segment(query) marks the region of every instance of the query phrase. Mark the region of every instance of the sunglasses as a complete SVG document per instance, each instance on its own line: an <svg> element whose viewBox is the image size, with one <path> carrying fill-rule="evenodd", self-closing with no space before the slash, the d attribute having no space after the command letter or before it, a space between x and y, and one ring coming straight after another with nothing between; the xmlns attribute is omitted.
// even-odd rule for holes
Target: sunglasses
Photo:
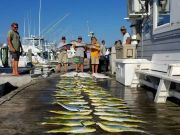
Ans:
<svg viewBox="0 0 180 135"><path fill-rule="evenodd" d="M13 27L17 29L19 27Z"/></svg>

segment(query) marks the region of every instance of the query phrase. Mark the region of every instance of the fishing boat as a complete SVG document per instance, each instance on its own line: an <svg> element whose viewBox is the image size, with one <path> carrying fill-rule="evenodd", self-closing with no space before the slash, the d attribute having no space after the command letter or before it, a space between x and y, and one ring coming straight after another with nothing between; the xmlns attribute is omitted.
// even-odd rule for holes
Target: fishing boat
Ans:
<svg viewBox="0 0 180 135"><path fill-rule="evenodd" d="M126 18L130 22L132 31L132 40L131 44L134 44L136 49L136 59L119 59L115 60L116 62L116 80L125 85L126 86L135 87L139 84L145 85L154 89L158 89L154 101L158 103L165 103L167 98L168 97L173 97L180 98L178 88L179 90L179 81L178 77L180 74L178 74L179 69L177 65L180 64L180 58L179 60L180 50L180 45L179 47L180 39L180 16L177 14L180 9L180 0L143 0L145 1L137 0L127 0L128 14ZM146 73L141 73L137 75L136 69L140 66L140 71L142 71L141 65L149 65L149 67L143 67L149 70L151 73L147 75ZM176 75L168 75L170 69L171 71L171 65L175 64L178 69L175 71ZM172 76L168 81L162 79L161 80L161 76L164 72L165 77ZM174 84L174 88L170 87ZM162 80L166 82L163 83L161 82ZM176 78L173 81L172 78ZM139 75L141 77L139 80ZM133 43L136 41L136 44ZM152 75L152 71L154 74ZM161 93L165 91L165 93Z"/></svg>
<svg viewBox="0 0 180 135"><path fill-rule="evenodd" d="M133 32L132 35L141 35L141 41L143 41L139 43L137 47L137 58L145 58L150 60L152 56L152 54L157 53L178 53L180 50L180 45L179 47L180 39L180 16L177 14L180 9L179 10L179 5L180 1L178 0L147 0L143 1L135 0L128 0L128 15L126 19L131 23L131 28Z"/></svg>

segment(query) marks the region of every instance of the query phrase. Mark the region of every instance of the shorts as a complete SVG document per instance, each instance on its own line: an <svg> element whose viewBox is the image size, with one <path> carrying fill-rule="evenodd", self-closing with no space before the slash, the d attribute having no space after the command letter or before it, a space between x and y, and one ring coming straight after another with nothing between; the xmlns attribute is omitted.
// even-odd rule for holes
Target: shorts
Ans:
<svg viewBox="0 0 180 135"><path fill-rule="evenodd" d="M91 56L91 64L95 65L94 64L96 65L99 64L99 57L95 57Z"/></svg>
<svg viewBox="0 0 180 135"><path fill-rule="evenodd" d="M20 56L20 52L10 52L11 55L13 60L18 61L19 61Z"/></svg>
<svg viewBox="0 0 180 135"><path fill-rule="evenodd" d="M68 60L67 53L62 52L58 54L58 63L63 64L69 63L68 62Z"/></svg>
<svg viewBox="0 0 180 135"><path fill-rule="evenodd" d="M75 56L73 59L74 63L77 64L84 64L84 58L79 56Z"/></svg>

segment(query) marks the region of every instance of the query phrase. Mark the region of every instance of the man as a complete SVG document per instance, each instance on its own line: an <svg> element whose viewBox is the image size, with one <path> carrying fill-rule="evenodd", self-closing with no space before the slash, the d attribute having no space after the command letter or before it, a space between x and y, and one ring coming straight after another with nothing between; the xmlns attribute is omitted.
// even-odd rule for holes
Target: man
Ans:
<svg viewBox="0 0 180 135"><path fill-rule="evenodd" d="M75 43L74 47L76 51L74 63L76 64L76 71L77 73L80 67L80 71L83 72L84 72L84 59L85 45L82 41L82 37L80 36L79 35L77 43Z"/></svg>
<svg viewBox="0 0 180 135"><path fill-rule="evenodd" d="M106 49L105 40L101 40L103 41L100 43L102 43L100 47L100 55L103 56L105 55Z"/></svg>
<svg viewBox="0 0 180 135"><path fill-rule="evenodd" d="M105 55L106 60L106 64L105 68L106 66L105 70L106 72L109 71L109 63L110 59L109 61L110 57L110 51L111 50L107 49Z"/></svg>
<svg viewBox="0 0 180 135"><path fill-rule="evenodd" d="M101 73L102 71L106 71L105 67L106 65L106 60L105 56L106 50L105 40L103 40L101 41L100 50L100 56L99 63L98 72Z"/></svg>
<svg viewBox="0 0 180 135"><path fill-rule="evenodd" d="M11 25L11 29L8 33L8 37L7 39L8 45L10 52L10 53L12 57L12 62L11 60L12 68L12 75L17 76L19 76L18 67L19 58L21 54L23 51L22 44L21 46L20 36L18 32L18 24L16 23L12 23Z"/></svg>
<svg viewBox="0 0 180 135"><path fill-rule="evenodd" d="M61 39L61 40L58 46L57 45L58 59L58 64L59 62L58 66L60 73L61 71L61 67L63 64L64 68L64 72L67 72L68 61L67 50L67 46L65 45L67 45L66 41L66 37L63 36Z"/></svg>
<svg viewBox="0 0 180 135"><path fill-rule="evenodd" d="M123 40L122 44L123 46L127 44L131 44L131 40L130 35L127 31L125 26L122 26L120 30L121 30L121 32L123 35Z"/></svg>

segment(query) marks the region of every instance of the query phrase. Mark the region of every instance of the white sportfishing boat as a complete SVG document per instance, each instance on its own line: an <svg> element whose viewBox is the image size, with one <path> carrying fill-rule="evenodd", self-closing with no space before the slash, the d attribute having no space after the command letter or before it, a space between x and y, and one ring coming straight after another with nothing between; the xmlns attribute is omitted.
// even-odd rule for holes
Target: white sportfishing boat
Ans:
<svg viewBox="0 0 180 135"><path fill-rule="evenodd" d="M180 16L178 13L180 10L180 0L128 0L127 3L128 10L128 14L126 18L131 24L132 34L132 41L135 41L139 44L136 44L136 59L116 59L116 80L125 85L136 88L137 86L144 85L152 88L157 90L154 101L157 103L165 103L168 97L175 97L180 99L180 94L179 90L180 86L180 78L179 80L180 72L179 74L180 68L180 45L179 47L180 39ZM143 65L149 65L146 67L140 67ZM165 78L171 78L168 80ZM128 56L129 52L127 51ZM164 78L161 76L165 76ZM141 72L146 71L143 73ZM176 69L176 71L173 70Z"/></svg>
<svg viewBox="0 0 180 135"><path fill-rule="evenodd" d="M30 52L32 53L32 63L35 64L46 64L47 62L48 61L43 58L43 53L45 50L45 42L44 38L38 38L34 36L30 36L32 37L24 37L22 42L22 46L25 54L29 54L27 53ZM40 41L40 46L39 43L39 39ZM30 60L26 60L29 61L30 63ZM26 55L25 55L26 57L28 56Z"/></svg>

